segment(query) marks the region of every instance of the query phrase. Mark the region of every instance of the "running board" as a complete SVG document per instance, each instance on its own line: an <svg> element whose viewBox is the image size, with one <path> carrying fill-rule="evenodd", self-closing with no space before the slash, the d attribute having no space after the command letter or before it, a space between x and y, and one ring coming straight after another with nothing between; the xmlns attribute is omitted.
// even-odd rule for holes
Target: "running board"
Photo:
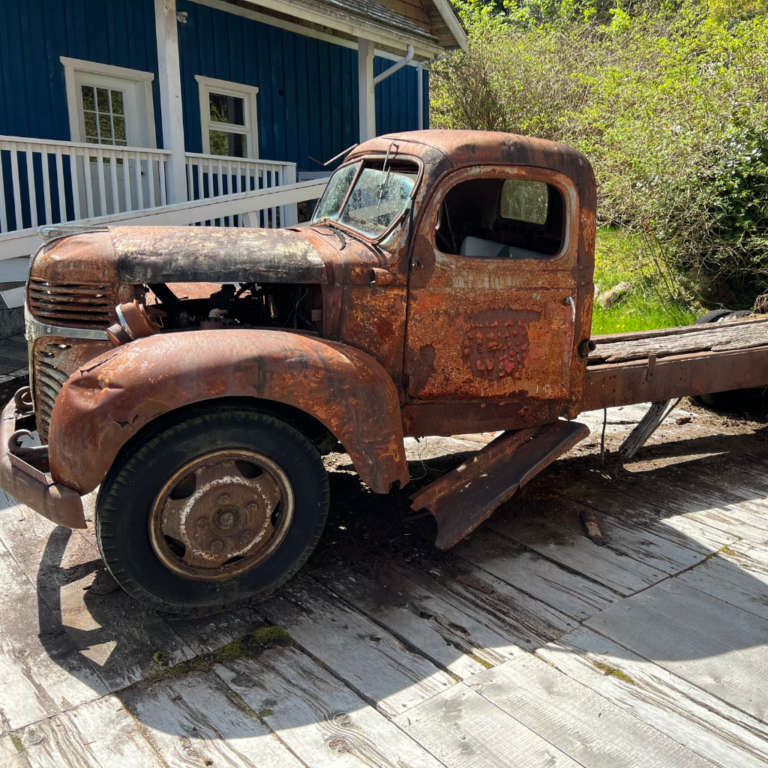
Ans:
<svg viewBox="0 0 768 768"><path fill-rule="evenodd" d="M515 492L561 455L589 435L588 426L576 422L558 421L538 428L507 431L463 463L410 497L412 509L416 511L427 510L436 518L438 530L435 546L441 550L448 550L488 518L497 507L513 496Z"/></svg>

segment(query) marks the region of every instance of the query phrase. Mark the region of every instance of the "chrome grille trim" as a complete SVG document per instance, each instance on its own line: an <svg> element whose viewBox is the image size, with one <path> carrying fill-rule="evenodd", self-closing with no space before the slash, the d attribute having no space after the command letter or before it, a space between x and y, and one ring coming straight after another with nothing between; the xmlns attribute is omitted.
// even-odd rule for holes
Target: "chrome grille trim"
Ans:
<svg viewBox="0 0 768 768"><path fill-rule="evenodd" d="M51 283L38 277L31 277L28 284L28 302L30 313L40 321L66 326L106 328L116 320L114 308L117 302L116 292L113 287L103 283L81 282Z"/></svg>

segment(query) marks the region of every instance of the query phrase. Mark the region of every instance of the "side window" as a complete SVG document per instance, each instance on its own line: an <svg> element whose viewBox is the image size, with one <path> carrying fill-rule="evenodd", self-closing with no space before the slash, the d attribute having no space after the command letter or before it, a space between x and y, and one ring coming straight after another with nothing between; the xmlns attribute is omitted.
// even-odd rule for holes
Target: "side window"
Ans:
<svg viewBox="0 0 768 768"><path fill-rule="evenodd" d="M562 247L565 229L565 209L563 197L557 188L544 182L516 179L490 178L465 180L450 189L439 210L435 234L437 247L445 253L473 257L500 258L542 258L556 255Z"/></svg>
<svg viewBox="0 0 768 768"><path fill-rule="evenodd" d="M258 91L257 87L223 81L196 75L199 89L202 135L203 154L222 156L236 158L258 158L257 108L256 101Z"/></svg>

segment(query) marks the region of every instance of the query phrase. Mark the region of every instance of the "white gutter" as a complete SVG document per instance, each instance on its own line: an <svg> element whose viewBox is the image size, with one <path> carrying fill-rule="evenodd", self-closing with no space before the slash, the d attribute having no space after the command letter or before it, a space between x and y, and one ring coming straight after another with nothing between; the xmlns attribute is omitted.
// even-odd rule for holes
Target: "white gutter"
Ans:
<svg viewBox="0 0 768 768"><path fill-rule="evenodd" d="M417 97L418 101L417 112L418 117L417 120L417 127L419 131L424 129L423 98L423 62L419 62L417 65L417 76L418 80L417 85Z"/></svg>
<svg viewBox="0 0 768 768"><path fill-rule="evenodd" d="M373 85L375 86L408 64L412 59L414 55L414 45L408 45L406 56L402 59L398 61L393 65L373 79Z"/></svg>

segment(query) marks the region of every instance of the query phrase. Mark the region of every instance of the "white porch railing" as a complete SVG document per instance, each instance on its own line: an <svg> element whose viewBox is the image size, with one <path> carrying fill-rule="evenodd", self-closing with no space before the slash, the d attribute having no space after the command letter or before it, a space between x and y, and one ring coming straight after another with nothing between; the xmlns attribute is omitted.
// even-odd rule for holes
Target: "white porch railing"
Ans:
<svg viewBox="0 0 768 768"><path fill-rule="evenodd" d="M212 198L83 220L78 222L86 226L117 225L191 225L228 218L239 218L245 226L250 226L252 222L258 222L260 213L267 210L287 210L299 203L319 199L322 195L328 180L324 178L273 188L261 189ZM0 235L0 266L7 260L15 260L23 269L20 277L5 277L6 280L24 279L26 274L27 256L35 251L43 242L36 229L25 229Z"/></svg>
<svg viewBox="0 0 768 768"><path fill-rule="evenodd" d="M72 142L55 142L28 138L0 136L0 233L52 224L117 214L167 205L166 165L170 152L156 149L127 148Z"/></svg>
<svg viewBox="0 0 768 768"><path fill-rule="evenodd" d="M296 183L296 163L291 163L226 157L191 153L186 153L188 196L190 200L210 199L221 196L276 188ZM248 221L238 216L227 216L222 220L216 220L215 225L234 226L275 227L296 223L290 211L284 206L274 206L258 211L252 212Z"/></svg>

